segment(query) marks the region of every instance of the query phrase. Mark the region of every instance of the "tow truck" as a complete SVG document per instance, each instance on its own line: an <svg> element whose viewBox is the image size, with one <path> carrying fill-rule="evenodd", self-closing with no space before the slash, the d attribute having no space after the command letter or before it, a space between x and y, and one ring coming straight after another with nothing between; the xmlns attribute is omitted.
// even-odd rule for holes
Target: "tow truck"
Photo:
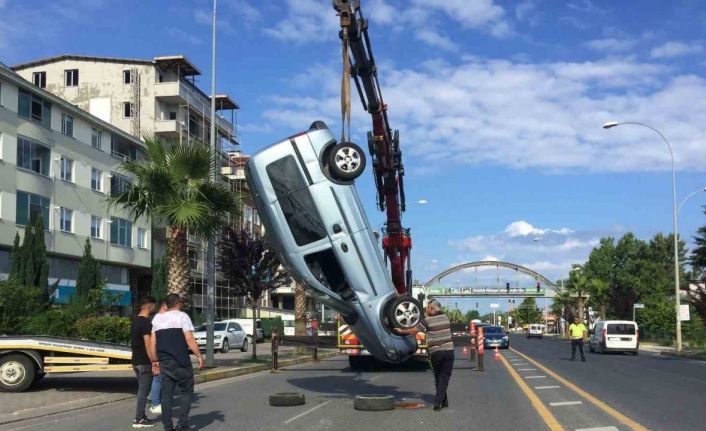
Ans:
<svg viewBox="0 0 706 431"><path fill-rule="evenodd" d="M409 229L402 226L401 215L405 211L404 172L398 130L392 131L389 124L387 110L382 94L368 31L368 20L363 17L359 0L333 0L333 7L340 19L340 28L339 37L343 43L342 117L345 126L346 114L349 116L350 91L347 87L350 75L354 83L363 107L372 116L372 131L367 132L367 140L377 194L377 208L386 213L386 222L382 240L385 260L389 266L393 283L399 294L411 296L412 274L410 263L410 252L412 245ZM363 357L369 354L353 332L350 326L339 320L338 333L338 348L341 353L349 356L350 367L355 367L360 364ZM426 333L420 332L417 336L418 349L415 356L427 356Z"/></svg>
<svg viewBox="0 0 706 431"><path fill-rule="evenodd" d="M83 372L92 371L132 371L131 359L132 355L130 346L126 345L56 337L36 336L0 336L0 391L9 392L21 392L29 388L35 383L41 380L46 374Z"/></svg>

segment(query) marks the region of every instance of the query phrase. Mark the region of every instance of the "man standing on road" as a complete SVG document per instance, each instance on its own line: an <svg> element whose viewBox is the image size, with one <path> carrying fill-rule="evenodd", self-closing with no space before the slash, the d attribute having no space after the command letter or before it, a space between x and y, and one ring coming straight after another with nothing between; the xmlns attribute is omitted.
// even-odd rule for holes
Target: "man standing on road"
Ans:
<svg viewBox="0 0 706 431"><path fill-rule="evenodd" d="M193 334L194 328L190 318L185 313L181 312L181 300L178 294L170 294L166 297L167 311L154 317L152 324L152 342L158 357L158 371L161 376L161 391L162 421L165 431L180 431L189 429L188 424L188 417L191 406L194 383L194 376L189 354L190 349L196 356L199 368L203 368L203 359ZM178 415L177 429L173 428L172 415L172 407L175 388L179 388L181 392L181 397Z"/></svg>
<svg viewBox="0 0 706 431"><path fill-rule="evenodd" d="M441 305L438 301L430 299L425 310L426 316L420 323L421 327L406 329L395 328L396 333L413 335L422 330L426 330L427 336L427 344L431 357L431 362L434 374L436 393L435 395L434 410L439 411L443 408L448 406L447 390L452 372L454 361L454 349L450 327L450 322L447 316L441 313L442 309Z"/></svg>
<svg viewBox="0 0 706 431"><path fill-rule="evenodd" d="M581 355L581 359L584 363L586 361L583 347L584 339L587 335L587 329L585 325L581 323L579 317L576 317L573 323L569 326L569 330L571 338L572 353L571 357L571 361L575 360L576 349L578 345L578 347Z"/></svg>
<svg viewBox="0 0 706 431"><path fill-rule="evenodd" d="M155 307L156 300L150 296L146 296L141 301L140 313L133 320L131 331L131 341L132 355L131 362L138 381L138 387L135 418L133 422L133 428L153 427L155 423L146 417L145 410L148 395L150 391L153 378L152 369L152 365L157 359L155 351L152 347L152 324L149 318Z"/></svg>

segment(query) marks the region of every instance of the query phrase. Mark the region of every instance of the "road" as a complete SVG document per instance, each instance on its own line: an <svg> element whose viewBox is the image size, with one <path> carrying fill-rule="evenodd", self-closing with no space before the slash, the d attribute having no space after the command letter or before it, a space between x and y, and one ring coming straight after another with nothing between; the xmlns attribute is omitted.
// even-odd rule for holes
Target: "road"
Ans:
<svg viewBox="0 0 706 431"><path fill-rule="evenodd" d="M415 370L402 372L390 370L350 371L345 357L291 367L278 374L261 373L198 385L192 413L193 429L212 430L382 430L389 431L428 428L450 430L583 430L608 431L636 429L669 430L703 430L706 422L706 409L702 409L706 383L706 363L658 356L589 355L586 363L568 361L569 353L567 342L546 339L540 340L512 336L512 350L502 352L502 361L493 360L491 351L486 357L485 372L475 371L467 356L458 351L449 394L450 407L440 412L431 409L433 379L431 372ZM1 429L14 430L68 431L81 430L129 430L134 408L132 399L106 405L5 425ZM425 402L425 407L418 409L400 409L384 412L361 412L353 410L353 395L363 393L393 394L398 402ZM307 404L299 407L276 408L268 406L268 394L285 391L305 393ZM591 400L603 401L603 405L596 406ZM1 394L1 400L14 394Z"/></svg>

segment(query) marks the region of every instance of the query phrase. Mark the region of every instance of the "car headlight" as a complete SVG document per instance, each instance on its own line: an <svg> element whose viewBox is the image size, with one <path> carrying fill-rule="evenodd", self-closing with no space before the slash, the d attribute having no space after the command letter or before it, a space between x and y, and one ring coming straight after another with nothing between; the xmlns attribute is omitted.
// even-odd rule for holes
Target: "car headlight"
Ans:
<svg viewBox="0 0 706 431"><path fill-rule="evenodd" d="M222 336L220 335L214 335L214 339L221 339Z"/></svg>
<svg viewBox="0 0 706 431"><path fill-rule="evenodd" d="M510 338L508 336L504 336L503 339L504 340L506 341Z"/></svg>

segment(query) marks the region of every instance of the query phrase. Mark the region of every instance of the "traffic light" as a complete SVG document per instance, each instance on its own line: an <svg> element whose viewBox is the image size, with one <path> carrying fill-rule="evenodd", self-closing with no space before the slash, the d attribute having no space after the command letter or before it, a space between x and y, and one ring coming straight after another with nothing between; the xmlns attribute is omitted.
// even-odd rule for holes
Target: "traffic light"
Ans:
<svg viewBox="0 0 706 431"><path fill-rule="evenodd" d="M536 285L536 289L537 293L540 293L541 289L541 286L539 281L537 281Z"/></svg>
<svg viewBox="0 0 706 431"><path fill-rule="evenodd" d="M510 291L510 283L508 282L506 282L506 291L509 295Z"/></svg>

